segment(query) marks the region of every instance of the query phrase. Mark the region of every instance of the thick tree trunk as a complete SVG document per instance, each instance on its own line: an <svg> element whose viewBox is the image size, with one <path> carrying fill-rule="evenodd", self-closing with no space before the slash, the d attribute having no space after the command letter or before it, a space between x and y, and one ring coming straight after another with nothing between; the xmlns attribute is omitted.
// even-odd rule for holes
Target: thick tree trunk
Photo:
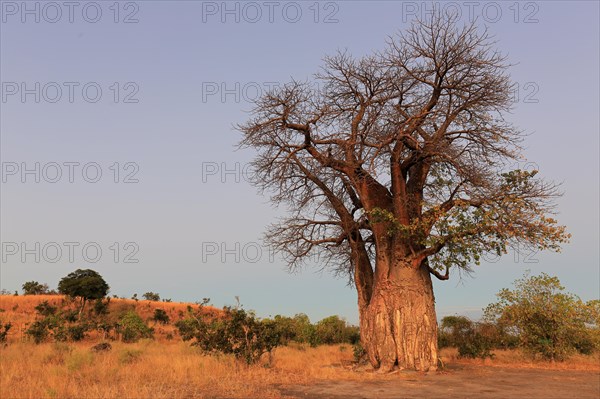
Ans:
<svg viewBox="0 0 600 399"><path fill-rule="evenodd" d="M409 369L421 371L432 371L437 368L438 358L437 335L437 325L431 277L426 266L415 269L408 264L404 264L389 268L390 272L384 277L380 275L375 278L372 295L367 306L359 306L360 318L361 342L373 367L382 371L390 371L396 366L401 369Z"/></svg>

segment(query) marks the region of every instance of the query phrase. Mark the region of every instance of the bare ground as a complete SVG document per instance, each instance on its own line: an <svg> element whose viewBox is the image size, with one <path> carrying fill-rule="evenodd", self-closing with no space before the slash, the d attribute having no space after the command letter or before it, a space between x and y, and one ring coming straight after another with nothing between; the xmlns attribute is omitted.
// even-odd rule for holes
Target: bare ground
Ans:
<svg viewBox="0 0 600 399"><path fill-rule="evenodd" d="M600 371L556 370L521 368L511 368L470 365L454 365L444 371L432 373L398 372L396 378L377 381L325 381L306 386L281 386L281 393L289 397L307 399L358 399L447 398L507 399L512 398L566 399L571 398L584 399L591 398L596 399L600 398Z"/></svg>

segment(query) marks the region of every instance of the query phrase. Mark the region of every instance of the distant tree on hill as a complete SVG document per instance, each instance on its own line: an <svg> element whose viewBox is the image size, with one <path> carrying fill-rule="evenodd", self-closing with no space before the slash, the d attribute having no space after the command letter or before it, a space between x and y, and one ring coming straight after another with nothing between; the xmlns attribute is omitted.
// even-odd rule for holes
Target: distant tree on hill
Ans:
<svg viewBox="0 0 600 399"><path fill-rule="evenodd" d="M146 292L146 293L142 295L143 298L150 301L160 301L160 296L158 293L150 292Z"/></svg>
<svg viewBox="0 0 600 399"><path fill-rule="evenodd" d="M109 286L99 273L90 269L78 269L60 280L58 287L59 292L74 298L79 298L81 302L80 315L83 310L87 301L91 300L104 298L107 294L109 290Z"/></svg>
<svg viewBox="0 0 600 399"><path fill-rule="evenodd" d="M45 294L47 293L49 288L47 284L43 284L36 281L27 281L29 282L25 282L22 286L24 296L25 295L40 295Z"/></svg>

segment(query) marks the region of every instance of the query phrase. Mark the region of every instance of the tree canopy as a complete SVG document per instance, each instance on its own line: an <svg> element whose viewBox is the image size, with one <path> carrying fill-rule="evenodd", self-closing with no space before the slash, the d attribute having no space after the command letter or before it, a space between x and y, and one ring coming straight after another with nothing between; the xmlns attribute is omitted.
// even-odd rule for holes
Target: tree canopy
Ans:
<svg viewBox="0 0 600 399"><path fill-rule="evenodd" d="M24 296L25 295L39 295L46 294L48 291L48 285L44 283L40 283L36 281L27 281L29 282L25 282L22 286Z"/></svg>
<svg viewBox="0 0 600 399"><path fill-rule="evenodd" d="M274 225L267 236L268 241L288 256L290 266L296 267L317 251L342 272L353 272L350 247L356 244L372 251L377 244L377 230L401 244L404 254L416 261L428 258L432 271L455 267L467 269L487 252L503 254L512 246L557 250L569 236L551 215L558 192L556 184L539 177L538 171L510 170L509 166L524 160L521 144L525 134L505 118L513 105L513 94L506 58L494 48L493 37L473 24L460 28L456 17L437 13L429 20L417 21L405 32L390 38L384 50L356 59L346 51L326 57L321 71L313 76L317 83L292 81L271 91L256 101L252 119L238 128L245 134L240 147L255 149L258 153L253 163L255 184L272 194L273 203L288 205L291 216Z"/></svg>
<svg viewBox="0 0 600 399"><path fill-rule="evenodd" d="M109 286L99 273L90 269L77 269L61 279L58 285L58 289L60 293L76 298L80 298L82 301L82 308L87 300L100 299L106 296L109 290Z"/></svg>
<svg viewBox="0 0 600 399"><path fill-rule="evenodd" d="M244 136L239 146L257 151L252 163L254 183L270 195L273 203L287 206L290 214L268 230L266 240L285 256L291 270L316 257L339 274L348 275L357 288L362 342L374 367L405 367L426 370L437 367L436 320L431 276L447 281L451 270L468 271L487 253L504 254L512 247L555 250L570 237L552 216L559 193L557 185L540 177L538 172L508 167L523 160L522 144L525 134L506 118L513 105L513 86L506 57L496 49L493 37L474 23L460 26L458 17L436 9L429 17L415 21L406 31L389 38L386 48L358 58L344 51L324 58L324 65L311 82L293 81L271 90L256 100L250 119L238 127Z"/></svg>

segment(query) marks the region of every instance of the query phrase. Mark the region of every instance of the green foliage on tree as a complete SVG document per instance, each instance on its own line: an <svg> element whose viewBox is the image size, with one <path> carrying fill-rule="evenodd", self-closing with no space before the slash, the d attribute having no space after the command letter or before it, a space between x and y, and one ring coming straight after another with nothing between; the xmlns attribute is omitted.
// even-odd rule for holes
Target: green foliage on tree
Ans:
<svg viewBox="0 0 600 399"><path fill-rule="evenodd" d="M589 324L597 323L595 312L595 301L586 304L573 294L563 292L564 288L557 277L552 277L544 273L537 276L532 276L527 272L524 277L515 281L513 290L503 289L497 294L499 301L490 305L485 309L485 320L496 323L499 327L509 331L519 338L519 345L533 356L539 356L545 359L562 361L576 350L582 352L590 352L597 344L594 337L594 330L590 328Z"/></svg>
<svg viewBox="0 0 600 399"><path fill-rule="evenodd" d="M152 292L147 292L141 296L143 297L143 298L150 301L160 301L160 296L158 293Z"/></svg>
<svg viewBox="0 0 600 399"><path fill-rule="evenodd" d="M315 326L311 322L308 316L303 313L299 313L294 316L292 320L293 321L294 341L302 343L308 343L312 346L316 346L315 331Z"/></svg>
<svg viewBox="0 0 600 399"><path fill-rule="evenodd" d="M463 340L467 330L472 328L473 321L463 316L446 316L441 321L439 328L440 329L438 337L440 347L457 347L461 340Z"/></svg>
<svg viewBox="0 0 600 399"><path fill-rule="evenodd" d="M47 284L43 284L36 281L27 281L29 282L25 282L22 286L24 296L25 295L42 295L48 293L48 289L49 289Z"/></svg>
<svg viewBox="0 0 600 399"><path fill-rule="evenodd" d="M59 292L74 298L79 298L81 301L81 305L80 312L82 312L85 306L86 301L104 298L107 294L109 290L109 286L99 273L90 269L77 269L77 270L69 274L61 279L58 285Z"/></svg>
<svg viewBox="0 0 600 399"><path fill-rule="evenodd" d="M193 345L197 346L206 354L231 354L237 359L243 360L248 364L256 363L264 353L269 353L280 344L280 338L276 330L275 323L271 320L259 320L253 312L248 312L240 308L224 307L222 316L209 318L202 315L202 303L199 311L195 312L188 308L188 317L176 323L180 334L185 341L194 339Z"/></svg>
<svg viewBox="0 0 600 399"><path fill-rule="evenodd" d="M347 322L336 315L327 317L313 325L306 314L300 313L291 318L286 316L276 315L271 321L276 332L280 339L280 345L286 345L292 341L300 343L307 343L313 346L324 344L338 344L342 343L355 344L359 341L360 337L359 328L348 324Z"/></svg>
<svg viewBox="0 0 600 399"><path fill-rule="evenodd" d="M316 324L315 329L315 334L314 339L316 340L315 344L330 344L346 343L356 344L360 339L360 335L358 327L350 326L336 314L323 319Z"/></svg>
<svg viewBox="0 0 600 399"><path fill-rule="evenodd" d="M280 315L276 315L273 319L273 327L275 331L279 337L279 345L287 345L291 341L297 339L297 333L294 319L289 317Z"/></svg>
<svg viewBox="0 0 600 399"><path fill-rule="evenodd" d="M153 338L153 328L147 326L140 316L134 311L129 311L121 318L118 324L118 329L121 334L122 340L123 342L132 343L137 341L142 338Z"/></svg>

